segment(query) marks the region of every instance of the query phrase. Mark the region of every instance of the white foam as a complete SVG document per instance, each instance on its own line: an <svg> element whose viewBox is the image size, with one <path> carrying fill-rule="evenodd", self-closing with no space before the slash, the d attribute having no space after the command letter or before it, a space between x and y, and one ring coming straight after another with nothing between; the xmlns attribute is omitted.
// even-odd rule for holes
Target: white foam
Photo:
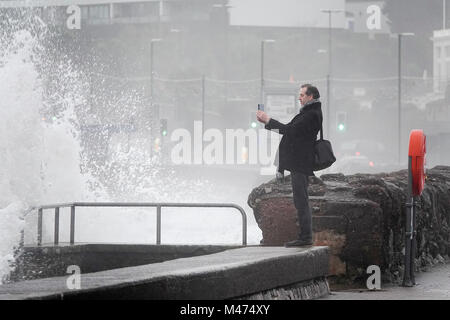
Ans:
<svg viewBox="0 0 450 320"><path fill-rule="evenodd" d="M9 272L9 267L13 254L13 248L19 246L19 241L24 225L23 215L25 208L41 204L65 201L85 201L89 195L86 185L87 178L80 174L79 161L80 146L74 134L74 127L69 119L73 119L73 108L77 102L76 98L77 88L69 95L58 97L65 108L64 115L59 121L51 123L43 119L40 111L44 108L43 95L43 81L37 69L36 58L43 52L38 40L27 30L12 31L12 36L0 39L1 50L0 57L0 135L0 208L5 208L0 211L0 280ZM60 66L61 77L74 77L70 73L70 64Z"/></svg>
<svg viewBox="0 0 450 320"><path fill-rule="evenodd" d="M93 176L80 172L80 154L85 151L81 149L77 121L80 111L79 106L85 105L86 83L82 74L75 70L69 61L59 61L45 55L45 51L40 42L32 33L24 29L13 32L11 37L0 40L0 144L0 280L9 273L14 250L19 244L23 229L25 243L35 243L37 216L35 210L23 218L28 208L45 204L86 201L196 202L232 202L238 196L243 199L241 205L245 205L245 197L237 191L230 191L228 186L218 186L204 178L183 178L159 164L158 159L149 160L148 141L136 139L127 152L112 149L105 167L96 168L109 188L110 197L101 186L93 190L87 186L93 184L102 186ZM119 210L120 209L77 209L76 228L76 242L106 242L155 243L155 214L148 209ZM199 215L197 210L164 209L163 222L163 243L205 243L218 242L239 243L241 235L239 214L234 215L209 214ZM53 213L45 210L43 225L43 242L53 241ZM60 241L68 241L69 225L68 210L61 210ZM44 81L48 80L42 72L50 64L53 78L57 72L58 87L49 93ZM62 107L57 119L43 119L42 112L50 104ZM110 108L119 108L137 99L130 94ZM256 240L259 236L259 229L249 234ZM40 25L41 32L46 33L45 26Z"/></svg>

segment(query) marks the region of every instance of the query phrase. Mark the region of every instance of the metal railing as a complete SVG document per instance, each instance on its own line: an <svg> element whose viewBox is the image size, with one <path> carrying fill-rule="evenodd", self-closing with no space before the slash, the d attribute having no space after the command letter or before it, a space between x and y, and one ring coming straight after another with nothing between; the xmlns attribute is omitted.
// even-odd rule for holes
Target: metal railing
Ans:
<svg viewBox="0 0 450 320"><path fill-rule="evenodd" d="M246 214L243 208L235 204L221 203L125 203L113 202L109 203L83 202L75 202L77 203L54 204L37 207L38 212L37 237L37 245L41 246L42 242L43 211L47 209L55 209L54 230L54 244L59 245L59 214L60 208L69 207L71 208L70 219L70 243L72 246L75 242L75 208L78 207L157 207L156 218L156 244L161 245L161 211L162 207L182 207L186 208L190 207L211 208L232 208L236 209L241 213L242 219L242 244L247 246L247 219Z"/></svg>

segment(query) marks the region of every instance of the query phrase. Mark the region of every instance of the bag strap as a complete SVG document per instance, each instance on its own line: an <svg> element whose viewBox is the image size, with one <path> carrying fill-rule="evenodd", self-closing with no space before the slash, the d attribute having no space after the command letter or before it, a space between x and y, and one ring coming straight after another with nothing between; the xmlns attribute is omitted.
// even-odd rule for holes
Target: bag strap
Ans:
<svg viewBox="0 0 450 320"><path fill-rule="evenodd" d="M320 140L323 140L323 124L321 125L320 136Z"/></svg>
<svg viewBox="0 0 450 320"><path fill-rule="evenodd" d="M321 118L321 123L320 136L320 140L324 140L323 137L323 115Z"/></svg>

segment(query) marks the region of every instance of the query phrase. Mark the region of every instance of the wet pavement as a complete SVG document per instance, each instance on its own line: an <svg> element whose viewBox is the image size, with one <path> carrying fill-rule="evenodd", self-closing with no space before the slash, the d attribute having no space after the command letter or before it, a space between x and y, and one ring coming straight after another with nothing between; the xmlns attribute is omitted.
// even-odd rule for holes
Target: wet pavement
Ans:
<svg viewBox="0 0 450 320"><path fill-rule="evenodd" d="M330 296L322 298L322 300L450 300L450 263L438 265L431 268L425 272L420 272L416 273L416 285L413 287L389 286L381 286L381 290L377 291L370 291L366 289L357 290L359 289L336 291L332 291Z"/></svg>

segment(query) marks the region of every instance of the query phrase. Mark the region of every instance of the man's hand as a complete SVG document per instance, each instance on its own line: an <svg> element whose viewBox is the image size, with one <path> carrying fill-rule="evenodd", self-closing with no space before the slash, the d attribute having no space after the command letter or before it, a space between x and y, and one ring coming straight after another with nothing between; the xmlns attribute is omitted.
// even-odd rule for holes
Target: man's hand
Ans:
<svg viewBox="0 0 450 320"><path fill-rule="evenodd" d="M257 120L261 122L261 123L268 124L270 120L270 118L265 112L258 110L256 114L257 118Z"/></svg>

